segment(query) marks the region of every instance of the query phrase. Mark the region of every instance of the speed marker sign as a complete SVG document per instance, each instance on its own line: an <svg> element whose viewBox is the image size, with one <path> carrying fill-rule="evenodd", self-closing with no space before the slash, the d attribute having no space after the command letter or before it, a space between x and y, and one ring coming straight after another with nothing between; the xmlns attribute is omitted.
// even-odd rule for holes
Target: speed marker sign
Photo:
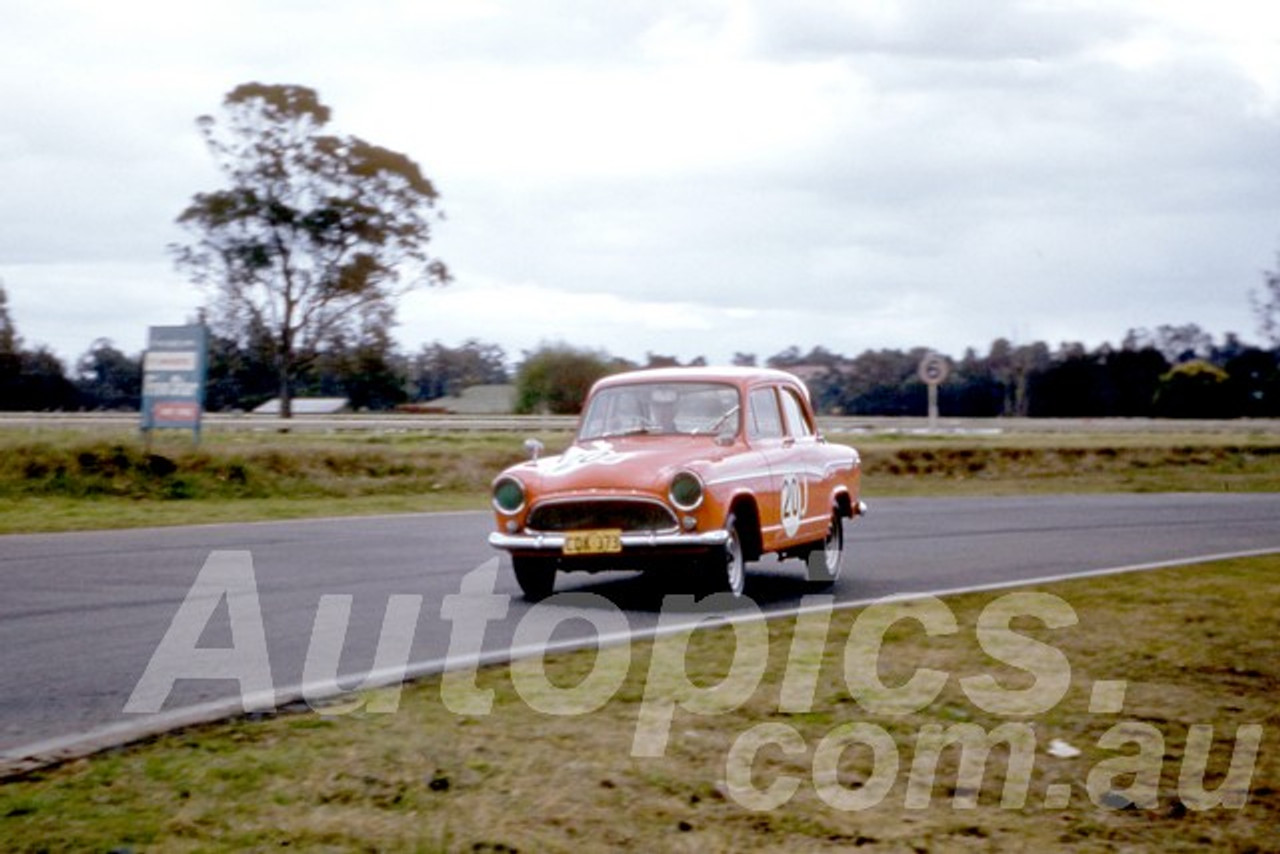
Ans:
<svg viewBox="0 0 1280 854"><path fill-rule="evenodd" d="M918 369L918 374L921 380L932 387L938 385L945 381L949 373L949 364L946 358L936 353L929 353L922 360Z"/></svg>

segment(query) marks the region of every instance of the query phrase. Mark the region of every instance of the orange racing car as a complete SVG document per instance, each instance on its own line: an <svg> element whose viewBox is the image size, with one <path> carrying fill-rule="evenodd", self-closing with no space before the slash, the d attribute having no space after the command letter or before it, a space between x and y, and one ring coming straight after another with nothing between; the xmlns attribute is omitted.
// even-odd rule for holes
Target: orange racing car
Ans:
<svg viewBox="0 0 1280 854"><path fill-rule="evenodd" d="M644 570L650 572L695 572L708 589L742 595L746 563L769 553L805 560L810 581L831 584L840 572L844 548L843 521L867 512L860 498L860 458L852 447L828 443L818 432L806 387L789 372L752 368L671 368L627 372L598 380L587 397L575 442L562 454L540 457L540 443L529 441L534 458L504 470L493 482L492 499L498 529L488 537L492 546L509 552L515 576L527 599L538 601L552 593L556 571Z"/></svg>

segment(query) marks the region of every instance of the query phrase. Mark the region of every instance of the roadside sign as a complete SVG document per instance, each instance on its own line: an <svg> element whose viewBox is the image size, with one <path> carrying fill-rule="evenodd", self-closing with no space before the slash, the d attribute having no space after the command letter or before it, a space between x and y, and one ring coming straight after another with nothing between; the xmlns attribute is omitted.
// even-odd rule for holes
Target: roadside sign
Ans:
<svg viewBox="0 0 1280 854"><path fill-rule="evenodd" d="M207 346L207 330L202 324L184 326L149 327L147 348L143 360L143 377L141 427L144 433L157 428L191 429L198 440L203 409Z"/></svg>
<svg viewBox="0 0 1280 854"><path fill-rule="evenodd" d="M935 386L944 382L949 374L950 365L947 359L939 354L935 353L928 353L922 360L918 369L918 374L921 380L927 384Z"/></svg>
<svg viewBox="0 0 1280 854"><path fill-rule="evenodd" d="M928 416L931 426L935 426L939 418L938 395L938 387L949 375L950 366L948 360L940 354L930 352L922 359L918 368L918 376L928 387Z"/></svg>

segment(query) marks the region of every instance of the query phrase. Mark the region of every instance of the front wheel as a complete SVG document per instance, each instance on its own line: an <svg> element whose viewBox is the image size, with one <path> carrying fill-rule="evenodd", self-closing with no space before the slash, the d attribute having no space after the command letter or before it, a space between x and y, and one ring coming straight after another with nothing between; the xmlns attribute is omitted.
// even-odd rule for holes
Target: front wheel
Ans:
<svg viewBox="0 0 1280 854"><path fill-rule="evenodd" d="M553 562L545 558L522 556L512 556L512 564L515 576L526 600L538 603L552 594L556 570Z"/></svg>
<svg viewBox="0 0 1280 854"><path fill-rule="evenodd" d="M833 583L840 575L843 556L843 527L842 520L838 512L833 511L830 520L828 532L821 545L814 548L807 556L807 578L811 583L825 585Z"/></svg>
<svg viewBox="0 0 1280 854"><path fill-rule="evenodd" d="M736 598L741 596L745 588L745 559L740 535L735 517L731 513L724 524L729 536L724 548L712 551L705 560L704 573L707 585L712 593L727 592Z"/></svg>

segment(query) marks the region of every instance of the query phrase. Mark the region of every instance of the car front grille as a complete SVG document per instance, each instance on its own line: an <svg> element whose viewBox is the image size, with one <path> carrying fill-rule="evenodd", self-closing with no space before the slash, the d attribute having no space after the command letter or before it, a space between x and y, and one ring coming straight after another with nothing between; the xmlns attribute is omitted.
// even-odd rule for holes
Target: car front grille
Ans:
<svg viewBox="0 0 1280 854"><path fill-rule="evenodd" d="M546 532L599 529L619 529L625 532L668 532L678 529L677 521L669 509L655 501L624 499L601 499L593 500L552 501L533 507L526 525L530 530Z"/></svg>

